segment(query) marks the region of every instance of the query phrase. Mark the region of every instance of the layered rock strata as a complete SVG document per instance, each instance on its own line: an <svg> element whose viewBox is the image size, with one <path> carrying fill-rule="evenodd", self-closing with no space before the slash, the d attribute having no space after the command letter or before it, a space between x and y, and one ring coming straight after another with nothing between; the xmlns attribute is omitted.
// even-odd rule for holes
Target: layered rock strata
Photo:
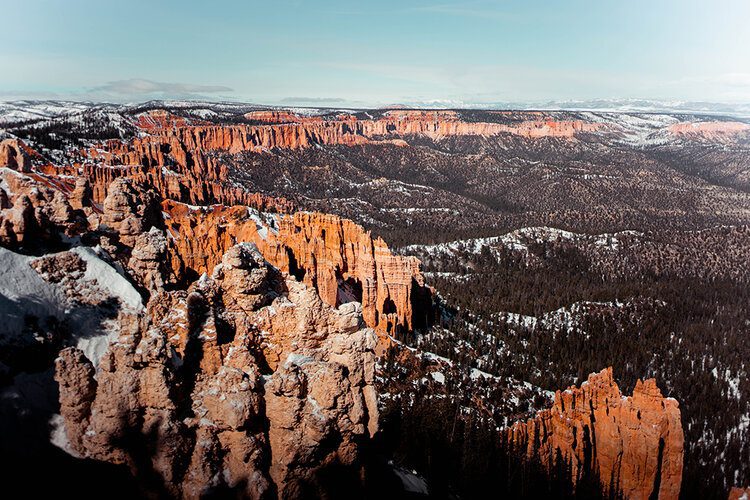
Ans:
<svg viewBox="0 0 750 500"><path fill-rule="evenodd" d="M234 154L245 152L259 152L275 148L286 149L306 148L316 145L344 145L353 146L397 138L419 136L437 139L452 136L474 136L489 137L508 134L530 138L553 137L571 139L577 134L598 131L602 125L578 120L559 122L543 119L512 124L461 121L455 112L390 111L378 119L361 120L351 115L339 115L333 119L313 118L297 118L289 113L267 112L251 114L249 119L260 122L256 125L194 125L149 128L149 134L127 142L112 140L97 147L82 151L88 161L110 165L177 166L187 169L197 164L203 171L217 167L209 153L216 151Z"/></svg>
<svg viewBox="0 0 750 500"><path fill-rule="evenodd" d="M164 206L166 228L172 236L172 243L182 267L174 272L198 274L211 271L221 253L237 242L248 241L255 243L266 259L278 268L317 290L323 300L332 306L354 301L362 303L364 319L368 325L385 333L394 333L398 328L408 332L416 326L424 326L429 319L430 293L419 270L419 261L414 258L393 255L381 238L374 239L357 224L333 215L302 212L291 215L263 219L255 212L243 207L214 207L204 210L193 210L184 205L166 202Z"/></svg>
<svg viewBox="0 0 750 500"><path fill-rule="evenodd" d="M61 183L58 177L36 173L25 174L6 168L0 174L0 243L10 248L21 248L30 241L37 243L91 233L109 253L120 258L146 290L155 291L162 287L192 280L205 272L210 273L226 251L239 242L253 242L272 264L318 291L325 302L332 306L354 301L361 302L366 323L381 332L388 333L426 325L430 314L430 290L424 283L417 259L393 255L382 239L375 239L354 222L334 216L318 213L300 213L276 217L244 206L229 207L220 205L199 208L163 199L158 194L133 178L117 177L106 189L107 196L98 204L87 179L79 177L72 182Z"/></svg>
<svg viewBox="0 0 750 500"><path fill-rule="evenodd" d="M668 129L670 133L679 136L690 138L697 138L709 140L716 142L724 142L732 137L744 134L750 134L750 125L742 122L720 121L705 121L703 122L682 122L671 125Z"/></svg>

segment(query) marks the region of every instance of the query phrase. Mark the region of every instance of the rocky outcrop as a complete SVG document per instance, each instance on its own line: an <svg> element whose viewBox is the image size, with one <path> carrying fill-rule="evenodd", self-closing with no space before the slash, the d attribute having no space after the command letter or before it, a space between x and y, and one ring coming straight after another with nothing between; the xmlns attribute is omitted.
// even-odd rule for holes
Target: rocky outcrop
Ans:
<svg viewBox="0 0 750 500"><path fill-rule="evenodd" d="M320 121L320 118L314 117L303 117L289 111L281 110L260 110L256 111L252 111L244 114L245 119L251 122L268 123L268 124L275 123L299 123L305 121Z"/></svg>
<svg viewBox="0 0 750 500"><path fill-rule="evenodd" d="M393 255L381 238L375 239L359 225L333 215L302 212L293 215L261 218L260 214L245 207L212 207L208 209L195 210L181 204L166 202L163 207L166 214L165 225L172 236L176 257L173 262L180 264L174 271L177 275L210 273L218 261L218 257L237 242L253 242L270 263L318 291L323 301L332 306L354 301L362 303L364 319L368 325L384 333L395 333L396 329L410 330L424 325L429 321L430 293L419 270L419 262L416 258Z"/></svg>
<svg viewBox="0 0 750 500"><path fill-rule="evenodd" d="M678 404L675 400L663 397L653 379L638 382L631 397L624 397L612 377L612 368L591 375L579 388L573 387L556 393L554 405L551 409L540 412L534 419L516 424L507 431L506 438L529 457L537 457L546 465L551 467L559 453L571 466L574 480L579 479L586 473L598 474L604 492L613 492L629 499L649 499L654 493L661 499L675 499L679 497L683 464L683 435Z"/></svg>
<svg viewBox="0 0 750 500"><path fill-rule="evenodd" d="M668 129L670 133L675 135L693 139L702 139L709 140L713 142L725 142L732 139L738 135L750 133L750 125L742 122L720 121L706 121L704 122L682 122L671 125Z"/></svg>
<svg viewBox="0 0 750 500"><path fill-rule="evenodd" d="M86 227L86 221L84 215L74 211L64 193L55 186L41 181L40 177L35 174L28 175L8 168L0 169L0 233L0 245L13 249L58 244L61 234L72 235Z"/></svg>
<svg viewBox="0 0 750 500"><path fill-rule="evenodd" d="M24 172L30 172L32 167L32 154L22 141L15 139L5 139L0 142L0 167L5 167Z"/></svg>
<svg viewBox="0 0 750 500"><path fill-rule="evenodd" d="M416 258L393 255L381 238L374 239L358 225L351 221L327 214L301 212L280 218L278 232L260 243L259 247L269 260L280 268L316 288L324 301L331 305L354 301L362 303L364 317L367 324L387 333L395 333L396 329L411 331L415 325L415 315L424 315L424 296L429 294L419 269L419 262Z"/></svg>
<svg viewBox="0 0 750 500"><path fill-rule="evenodd" d="M5 196L0 214L0 243L12 248L22 247L29 241L40 244L64 234L76 237L95 230L95 241L127 267L144 290L154 294L169 285L188 283L204 273L211 273L225 252L237 243L253 242L273 265L316 290L327 304L334 306L353 301L362 302L366 324L384 333L395 333L396 329L408 330L426 325L429 321L431 294L420 272L418 259L393 255L383 240L372 236L352 221L319 213L299 213L287 216L265 214L244 206L195 207L171 201L160 202L159 196L145 185L131 178L117 177L106 189L107 195L100 205L88 199L89 183L85 180L75 180L64 190L41 173L30 176L5 169L0 187ZM81 209L74 210L70 202Z"/></svg>
<svg viewBox="0 0 750 500"><path fill-rule="evenodd" d="M177 280L172 271L169 264L166 238L164 232L153 226L149 231L136 236L129 261L128 267L142 285L152 294L162 291L166 286L176 284Z"/></svg>
<svg viewBox="0 0 750 500"><path fill-rule="evenodd" d="M110 184L118 178L127 178L145 186L164 198L195 205L205 205L218 203L231 205L238 204L251 206L260 210L280 212L290 212L294 205L287 199L249 191L234 183L228 181L228 167L211 156L199 154L184 158L182 164L175 163L169 156L162 153L148 160L149 156L127 159L131 166L124 166L117 163L113 165L98 160L94 163L85 162L78 168L55 168L48 172L53 175L79 175L87 179L91 187L92 202L100 203L106 198Z"/></svg>
<svg viewBox="0 0 750 500"><path fill-rule="evenodd" d="M164 109L158 109L138 114L135 121L135 125L140 129L148 131L149 130L189 125L194 122L182 117L176 115Z"/></svg>
<svg viewBox="0 0 750 500"><path fill-rule="evenodd" d="M132 117L132 126L140 132L127 140L113 139L81 150L74 154L68 153L70 165L52 165L16 138L5 140L0 147L0 166L8 166L19 171L30 172L35 163L40 171L56 178L57 184L67 192L72 191L71 204L75 209L104 202L112 182L119 178L127 178L145 186L162 197L194 205L221 204L251 206L260 210L290 213L295 207L291 201L266 194L249 192L234 182L233 161L227 156L278 149L297 149L323 145L359 145L373 143L386 143L404 146L408 138L418 136L437 140L453 136L471 136L490 137L509 134L530 138L553 137L570 139L581 133L597 131L602 125L579 120L554 121L542 115L536 119L505 123L463 121L455 111L437 111L391 110L376 119L362 119L346 114L323 116L301 116L282 110L253 111L244 115L249 124L214 124L201 120L183 118L164 110L155 110Z"/></svg>
<svg viewBox="0 0 750 500"><path fill-rule="evenodd" d="M161 221L158 199L153 192L137 188L135 183L128 179L120 178L113 182L103 203L103 212L101 218L101 225L105 228L113 231L119 238L119 242L128 247L133 247L138 236Z"/></svg>
<svg viewBox="0 0 750 500"><path fill-rule="evenodd" d="M750 488L745 489L737 487L733 487L730 491L728 498L728 500L746 500L750 499Z"/></svg>
<svg viewBox="0 0 750 500"><path fill-rule="evenodd" d="M93 192L89 180L84 177L77 177L75 183L74 187L69 197L69 201L72 208L80 210L91 206L94 199L93 196Z"/></svg>
<svg viewBox="0 0 750 500"><path fill-rule="evenodd" d="M323 303L315 292L269 266L254 246L241 244L230 249L210 277L204 277L184 292L162 292L151 300L145 317L121 316L119 336L102 358L97 372L77 348L65 349L57 360L56 378L60 385L61 410L70 447L81 456L129 466L150 492L190 498L230 489L248 498L317 496L330 489L322 472L331 466L355 477L359 475L360 441L376 431L378 416L374 388L375 334L364 327L357 305L346 305L336 309Z"/></svg>

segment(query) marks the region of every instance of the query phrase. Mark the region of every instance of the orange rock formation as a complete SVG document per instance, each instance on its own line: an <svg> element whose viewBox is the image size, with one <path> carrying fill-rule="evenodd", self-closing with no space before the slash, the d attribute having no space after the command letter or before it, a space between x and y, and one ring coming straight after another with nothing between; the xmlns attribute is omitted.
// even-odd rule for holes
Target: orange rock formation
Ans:
<svg viewBox="0 0 750 500"><path fill-rule="evenodd" d="M213 270L228 249L240 242L254 242L268 261L317 291L325 302L332 306L354 301L361 302L366 323L384 334L425 325L430 308L430 290L424 283L417 259L393 255L382 239L375 239L359 225L340 217L318 213L305 213L276 217L242 206L215 205L207 208L198 208L168 200L159 203L160 196L139 181L139 177L116 176L104 191L106 198L97 200L86 177L63 179L51 175L27 174L8 169L0 178L0 243L10 247L20 247L32 242L40 243L56 238L58 232L72 236L103 227L102 245L113 254L121 256L147 291L164 283L187 282ZM166 228L170 239L148 233L151 228Z"/></svg>
<svg viewBox="0 0 750 500"><path fill-rule="evenodd" d="M196 210L182 204L164 202L163 209L168 216L164 222L171 235L172 244L178 257L172 261L182 266L174 269L177 274L211 272L225 251L238 242L253 242L270 263L317 290L323 300L331 306L353 301L361 302L366 323L384 333L393 333L398 328L408 330L424 324L429 302L429 291L419 270L419 262L416 258L393 255L381 238L374 239L360 225L333 215L302 212L293 215L262 219L256 212L243 207L216 207Z"/></svg>
<svg viewBox="0 0 750 500"><path fill-rule="evenodd" d="M733 487L730 491L728 498L728 500L746 500L750 499L750 488L742 489L744 488Z"/></svg>
<svg viewBox="0 0 750 500"><path fill-rule="evenodd" d="M697 137L716 141L720 141L728 136L735 136L744 133L750 132L750 125L746 123L735 122L707 121L705 122L683 122L674 124L669 127L669 132L676 135L696 138Z"/></svg>
<svg viewBox="0 0 750 500"><path fill-rule="evenodd" d="M338 474L359 477L360 443L378 430L378 412L374 381L376 335L363 327L359 307L354 304L335 309L323 303L314 291L271 268L252 245L238 245L227 251L211 276L197 281L186 291L161 292L151 298L146 316L119 315L119 340L110 344L97 369L76 347L63 350L56 363L56 378L60 387L60 402L69 448L83 457L129 466L138 480L150 480L166 497L197 498L232 487L240 498L289 498L318 497L332 488L320 479L318 470L337 466Z"/></svg>
<svg viewBox="0 0 750 500"><path fill-rule="evenodd" d="M663 397L653 379L638 382L631 397L624 397L612 377L612 368L591 375L579 388L574 387L556 393L553 408L543 411L529 421L516 423L507 432L508 439L530 456L538 456L548 467L552 464L559 450L563 458L571 463L574 478L580 478L587 467L599 474L604 492L617 492L629 499L648 499L656 491L659 499L678 499L683 469L683 435L678 404L675 400Z"/></svg>
<svg viewBox="0 0 750 500"><path fill-rule="evenodd" d="M319 145L357 145L418 135L437 139L450 136L468 135L489 137L504 134L512 134L530 138L551 137L572 138L578 133L595 131L601 128L601 124L578 121L555 122L545 119L509 124L464 122L452 111L388 111L379 119L360 120L350 115L341 115L332 120L318 117L299 117L288 112L272 111L259 111L246 114L246 118L263 123L256 125L188 125L171 122L161 127L149 127L150 134L127 142L113 140L83 152L89 161L111 165L136 166L164 166L175 165L184 169L197 165L203 170L218 168L208 153L218 151L234 154L246 151L261 151L275 148L296 149ZM158 119L148 123L159 124Z"/></svg>

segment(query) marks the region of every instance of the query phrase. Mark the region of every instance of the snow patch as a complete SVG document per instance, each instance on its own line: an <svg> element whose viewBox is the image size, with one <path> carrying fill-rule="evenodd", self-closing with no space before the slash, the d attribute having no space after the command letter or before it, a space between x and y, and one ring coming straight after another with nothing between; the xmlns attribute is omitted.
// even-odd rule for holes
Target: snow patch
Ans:
<svg viewBox="0 0 750 500"><path fill-rule="evenodd" d="M113 267L109 264L103 261L96 252L99 248L93 249L86 247L78 247L71 250L85 260L87 264L86 272L83 279L90 282L95 282L101 290L107 292L112 296L119 298L122 304L137 313L143 309L143 304L142 297L128 280Z"/></svg>

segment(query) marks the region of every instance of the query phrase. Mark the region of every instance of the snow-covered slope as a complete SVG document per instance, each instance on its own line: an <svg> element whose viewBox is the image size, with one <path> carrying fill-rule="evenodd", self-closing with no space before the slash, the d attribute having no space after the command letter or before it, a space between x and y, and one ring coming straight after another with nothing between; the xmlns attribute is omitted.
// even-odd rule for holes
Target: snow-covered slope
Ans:
<svg viewBox="0 0 750 500"><path fill-rule="evenodd" d="M3 320L0 324L0 345L5 344L25 345L48 341L44 336L50 331L59 329L61 335L69 334L68 338L60 339L66 344L75 345L84 351L93 362L97 363L112 336L116 334L113 321L119 311L138 313L143 307L141 296L129 281L92 249L83 247L73 249L69 253L79 257L85 269L81 271L66 272L63 280L54 275L57 269L47 272L39 272L33 266L43 259L56 257L68 253L52 254L39 258L22 255L0 247L0 316Z"/></svg>

